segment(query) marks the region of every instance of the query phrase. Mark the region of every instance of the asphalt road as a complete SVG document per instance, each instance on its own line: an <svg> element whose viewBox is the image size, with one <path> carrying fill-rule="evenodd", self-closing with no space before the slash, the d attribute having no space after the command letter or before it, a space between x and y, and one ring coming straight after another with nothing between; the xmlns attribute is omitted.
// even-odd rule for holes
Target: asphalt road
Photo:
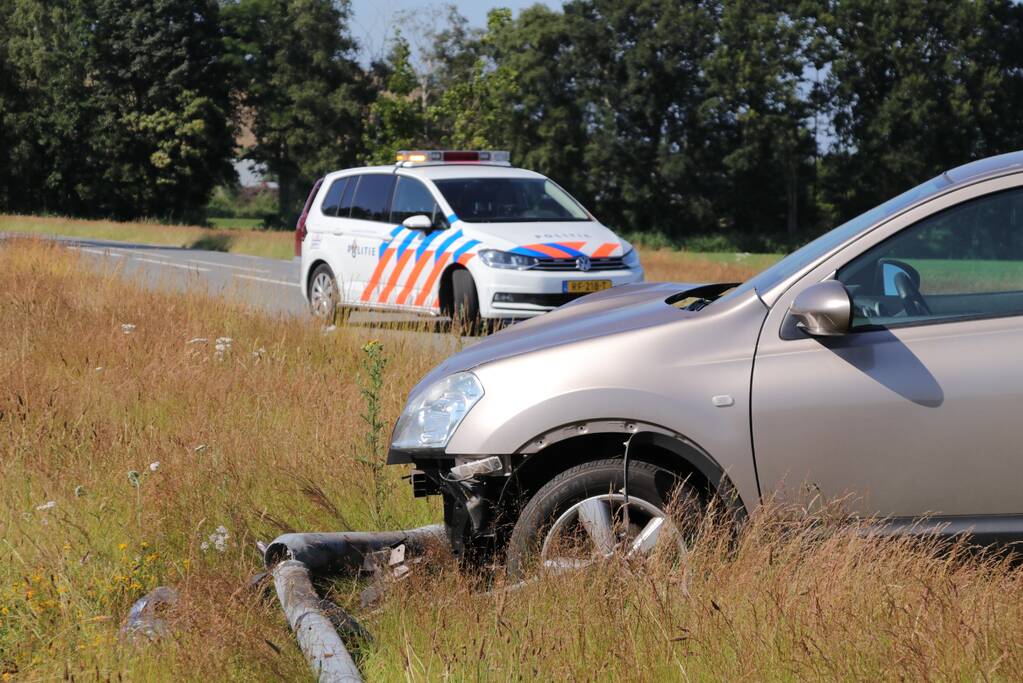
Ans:
<svg viewBox="0 0 1023 683"><path fill-rule="evenodd" d="M297 260L289 261L238 254L139 243L64 237L50 237L85 256L101 269L117 268L123 276L148 288L179 290L198 288L267 313L308 318L310 313L298 283L300 266ZM392 312L357 311L351 314L350 324L375 328L401 327L410 322L433 323L438 331L447 319ZM402 331L399 333L426 336L439 346L454 348L452 335ZM0 233L0 238L25 236Z"/></svg>

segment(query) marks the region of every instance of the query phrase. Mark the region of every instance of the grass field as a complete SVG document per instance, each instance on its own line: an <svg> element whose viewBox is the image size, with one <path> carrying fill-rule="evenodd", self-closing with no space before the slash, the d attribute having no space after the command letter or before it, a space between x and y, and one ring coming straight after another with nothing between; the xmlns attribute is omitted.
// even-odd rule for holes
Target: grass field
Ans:
<svg viewBox="0 0 1023 683"><path fill-rule="evenodd" d="M262 223L262 219L256 218L218 217L211 217L209 221L212 227L222 229L241 230L254 230L259 228Z"/></svg>
<svg viewBox="0 0 1023 683"><path fill-rule="evenodd" d="M367 451L361 389L372 330L343 326L328 335L314 324L247 313L206 295L144 292L115 275L92 272L73 252L27 239L5 244L0 253L0 466L6 493L0 503L0 677L4 680L312 680L276 603L244 586L261 565L254 544L288 530L368 529L417 525L439 520L439 505L412 498L401 468L374 468L381 454ZM1023 680L1023 568L995 560L931 551L926 544L876 539L783 509L757 515L734 542L710 524L683 565L656 564L645 569L612 564L577 575L549 578L514 593L485 594L477 577L461 573L443 557L416 569L372 610L357 608L357 584L337 583L334 597L352 608L376 639L359 653L367 680L735 680L740 679ZM386 367L380 401L385 423L394 420L411 385L441 358L440 352L408 335L382 337ZM117 632L132 601L157 584L175 585L183 597L167 614L172 634L157 643L134 645Z"/></svg>
<svg viewBox="0 0 1023 683"><path fill-rule="evenodd" d="M127 223L44 217L0 215L0 232L55 235L139 242L241 253L280 259L292 259L294 251L293 233L246 229L244 223L225 224L226 230L189 226L172 226L150 223ZM763 254L701 253L680 252L668 250L640 250L648 280L707 281L741 281L776 261L779 255ZM249 219L223 219L227 221L245 221Z"/></svg>
<svg viewBox="0 0 1023 683"><path fill-rule="evenodd" d="M0 215L0 232L46 235L62 235L74 237L125 241L232 252L279 259L291 259L294 253L294 233L241 229L220 230L196 226L165 225L154 223L130 223L113 221L10 215Z"/></svg>

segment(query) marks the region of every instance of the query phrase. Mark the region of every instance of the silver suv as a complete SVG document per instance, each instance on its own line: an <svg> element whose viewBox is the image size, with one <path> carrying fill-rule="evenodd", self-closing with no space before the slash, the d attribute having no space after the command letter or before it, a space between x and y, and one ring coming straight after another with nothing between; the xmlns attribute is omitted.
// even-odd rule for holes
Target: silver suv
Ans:
<svg viewBox="0 0 1023 683"><path fill-rule="evenodd" d="M790 499L809 487L824 499L844 497L853 514L887 517L896 527L927 516L929 528L948 534L970 533L979 541L1023 539L1023 151L974 162L941 174L818 238L742 284L649 283L623 286L581 298L542 317L511 327L446 360L415 387L395 428L389 462L414 464L415 495L444 494L445 519L453 546L463 554L489 546L505 551L513 573L537 557L549 566L576 565L613 552L646 553L672 525L663 512L673 495L704 503L716 496L746 514L771 497ZM558 540L565 533L582 540L585 547L561 551Z"/></svg>

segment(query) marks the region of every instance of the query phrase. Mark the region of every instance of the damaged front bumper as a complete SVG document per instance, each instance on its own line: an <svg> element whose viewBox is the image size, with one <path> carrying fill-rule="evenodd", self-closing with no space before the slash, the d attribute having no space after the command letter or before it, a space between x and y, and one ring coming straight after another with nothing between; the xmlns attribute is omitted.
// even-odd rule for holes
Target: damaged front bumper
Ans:
<svg viewBox="0 0 1023 683"><path fill-rule="evenodd" d="M486 553L494 549L497 538L497 512L511 472L509 456L460 457L448 455L442 451L395 453L393 448L388 459L389 463L411 463L415 467L410 476L414 497L443 495L444 523L453 554L462 559L478 560L480 552Z"/></svg>

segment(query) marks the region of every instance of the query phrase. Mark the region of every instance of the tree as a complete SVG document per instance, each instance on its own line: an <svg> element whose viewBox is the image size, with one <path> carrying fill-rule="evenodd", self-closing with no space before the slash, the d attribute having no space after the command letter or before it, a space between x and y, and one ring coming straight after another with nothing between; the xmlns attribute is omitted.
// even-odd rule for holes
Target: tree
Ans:
<svg viewBox="0 0 1023 683"><path fill-rule="evenodd" d="M581 117L579 127L586 138L578 173L599 217L627 231L660 231L676 235L718 228L713 197L720 182L719 152L708 144L709 135L699 113L707 88L703 64L713 49L717 29L714 3L701 1L681 3L671 0L570 0L564 7L569 45L565 57Z"/></svg>
<svg viewBox="0 0 1023 683"><path fill-rule="evenodd" d="M7 210L29 212L49 211L94 216L97 197L104 190L96 177L91 136L95 127L96 111L91 80L87 77L92 45L87 6L82 0L59 0L52 2L37 0L17 0L0 10L5 26L1 37L0 76L3 80L0 108L4 155L0 166L6 198L1 197Z"/></svg>
<svg viewBox="0 0 1023 683"><path fill-rule="evenodd" d="M817 146L806 124L812 113L811 103L801 92L809 58L805 51L809 25L804 17L791 14L784 8L792 4L754 0L731 0L722 6L718 41L706 60L707 96L700 113L708 119L712 137L721 150L724 176L717 203L719 215L727 216L729 230L740 227L752 233L776 232L783 225L791 242L800 230L800 210L810 199L805 191Z"/></svg>
<svg viewBox="0 0 1023 683"><path fill-rule="evenodd" d="M279 213L289 223L312 180L323 173L356 164L360 145L363 120L370 97L368 85L354 57L356 45L348 30L349 3L341 0L232 0L223 6L231 63L236 74L234 87L242 123L250 129L256 141L244 155L266 165L279 184Z"/></svg>
<svg viewBox="0 0 1023 683"><path fill-rule="evenodd" d="M410 47L399 31L395 36L392 49L386 63L381 65L376 65L376 69L386 81L386 88L379 92L375 101L370 105L363 138L364 144L364 158L367 163L394 163L396 151L421 146L425 143L425 132L426 116L422 100L416 96L418 81L410 61Z"/></svg>
<svg viewBox="0 0 1023 683"><path fill-rule="evenodd" d="M508 11L495 10L488 16L488 31L478 50L486 61L479 65L475 79L485 81L471 90L488 94L475 99L488 109L479 117L486 122L487 138L497 147L510 149L514 163L535 169L554 178L586 202L590 199L581 164L586 135L573 66L569 61L572 39L565 16L542 5L535 5L522 11L514 21ZM473 79L462 77L463 82L473 83ZM489 63L489 73L482 68Z"/></svg>
<svg viewBox="0 0 1023 683"><path fill-rule="evenodd" d="M444 131L440 135L443 146L470 149L505 147L514 135L512 113L520 98L519 75L513 67L500 59L503 55L495 54L493 39L512 23L510 9L495 9L488 14L488 30L479 43L468 50L456 51L453 60L440 71L447 83L446 87L430 108L429 117L437 131ZM471 64L464 58L473 52L478 56Z"/></svg>
<svg viewBox="0 0 1023 683"><path fill-rule="evenodd" d="M97 123L92 135L93 154L104 191L96 196L96 212L121 218L156 216L185 221L203 221L205 207L214 186L232 174L229 162L233 149L233 131L228 122L230 104L217 2L210 0L94 0L89 71L92 103L97 107Z"/></svg>
<svg viewBox="0 0 1023 683"><path fill-rule="evenodd" d="M846 0L831 2L822 16L832 54L829 82L837 147L824 164L826 195L839 217L849 217L943 170L972 159L1020 148L1023 137L1023 107L1023 73L1020 55L1022 8L1005 0L985 0L967 3L880 3L869 0Z"/></svg>
<svg viewBox="0 0 1023 683"><path fill-rule="evenodd" d="M472 77L479 61L483 56L482 40L487 31L471 27L467 19L459 13L455 5L449 3L446 7L447 15L447 22L443 29L430 31L428 36L432 44L423 56L423 73L420 78L421 88L425 95L424 106L432 103L434 95L445 92L452 87Z"/></svg>

